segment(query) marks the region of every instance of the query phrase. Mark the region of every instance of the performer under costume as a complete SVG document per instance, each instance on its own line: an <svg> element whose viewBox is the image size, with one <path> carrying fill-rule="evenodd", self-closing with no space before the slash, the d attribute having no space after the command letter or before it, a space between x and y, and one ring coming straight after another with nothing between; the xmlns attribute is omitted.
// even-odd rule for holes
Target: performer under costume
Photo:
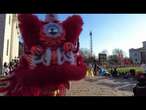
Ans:
<svg viewBox="0 0 146 110"><path fill-rule="evenodd" d="M86 73L86 66L83 61L82 57L79 52L79 36L82 30L82 27L83 23L82 18L78 15L74 15L62 22L57 19L56 15L52 14L48 14L46 17L45 21L42 21L37 18L37 16L30 14L18 14L19 26L24 42L24 52L20 59L20 64L12 74L14 75L9 78L9 85L7 88L8 90L7 95L10 96L61 96L65 95L65 89L68 88L69 90L69 81L74 80L78 80L83 79Z"/></svg>

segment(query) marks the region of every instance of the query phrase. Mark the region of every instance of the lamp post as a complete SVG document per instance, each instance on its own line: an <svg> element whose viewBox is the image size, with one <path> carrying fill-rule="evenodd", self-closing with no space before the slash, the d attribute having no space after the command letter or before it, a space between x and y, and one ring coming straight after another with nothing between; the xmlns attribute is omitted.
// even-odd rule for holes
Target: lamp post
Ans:
<svg viewBox="0 0 146 110"><path fill-rule="evenodd" d="M91 51L90 57L92 57L93 53L92 55L93 50L91 49L93 49L92 44L92 32L91 30L89 34L90 36L90 53Z"/></svg>

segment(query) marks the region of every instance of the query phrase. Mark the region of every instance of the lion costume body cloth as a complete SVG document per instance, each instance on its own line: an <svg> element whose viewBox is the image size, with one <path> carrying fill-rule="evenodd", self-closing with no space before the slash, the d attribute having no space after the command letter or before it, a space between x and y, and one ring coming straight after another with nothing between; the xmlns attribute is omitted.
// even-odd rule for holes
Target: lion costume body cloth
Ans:
<svg viewBox="0 0 146 110"><path fill-rule="evenodd" d="M75 80L79 80L83 78L84 78L86 71L86 66L83 61L83 59L79 52L79 41L78 43L80 32L81 34L83 22L81 17L79 15L75 15L71 16L64 21L59 21L58 19L54 19L46 21L42 21L38 19L38 17L32 14L18 14L18 18L20 31L22 35L24 43L24 50L23 54L20 59L19 65L12 74L15 74L9 80L10 83L7 94L9 96L61 96L65 95L65 89L68 88L69 90L69 81Z"/></svg>

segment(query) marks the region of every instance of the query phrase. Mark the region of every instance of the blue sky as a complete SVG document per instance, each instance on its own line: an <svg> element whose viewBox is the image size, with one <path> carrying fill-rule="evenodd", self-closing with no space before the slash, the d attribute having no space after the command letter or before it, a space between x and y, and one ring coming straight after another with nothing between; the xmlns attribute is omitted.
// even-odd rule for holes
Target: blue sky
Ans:
<svg viewBox="0 0 146 110"><path fill-rule="evenodd" d="M86 48L90 49L90 41L89 32L92 31L93 35L93 51L96 56L98 56L98 53L106 49L108 52L108 54L112 54L112 50L116 48L119 48L125 51L126 56L129 56L129 48L138 48L142 47L142 42L145 41L146 41L146 14L80 14L82 17L84 22L83 29L83 30L80 36L80 48ZM65 20L68 16L73 15L71 14L58 14L58 18L61 20ZM43 20L45 16L45 14L37 14L38 17Z"/></svg>

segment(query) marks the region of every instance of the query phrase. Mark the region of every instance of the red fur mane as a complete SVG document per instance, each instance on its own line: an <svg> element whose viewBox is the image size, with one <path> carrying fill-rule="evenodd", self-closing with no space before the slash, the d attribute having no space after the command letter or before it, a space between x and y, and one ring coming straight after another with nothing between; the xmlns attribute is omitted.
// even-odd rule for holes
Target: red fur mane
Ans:
<svg viewBox="0 0 146 110"><path fill-rule="evenodd" d="M8 94L11 95L30 95L34 88L39 88L39 90L41 90L40 88L44 87L47 88L57 87L57 85L64 84L69 81L74 80L79 80L83 78L84 78L86 71L86 65L84 64L82 56L78 55L78 57L76 54L76 58L77 64L75 65L71 65L67 62L61 65L54 65L44 66L43 64L39 64L33 69L30 68L30 61L26 59L25 55L21 57L19 66L17 68L14 73L16 73L14 77L11 81L11 86L10 86ZM43 46L42 49L44 49L44 50L49 47L44 47L47 45L41 45L43 44L41 40L41 39L45 40L43 36L40 33L42 28L45 23L45 22L39 20L35 15L29 14L18 14L19 25L20 29L24 42L25 47L27 47L27 51L32 51L32 47ZM77 15L75 15L70 17L66 20L61 23L65 32L64 37L66 39L62 39L61 43L54 48L57 48L57 46L63 46L63 43L68 42L72 42L70 43L75 44L78 39L82 29L83 22L81 17ZM12 92L14 88L17 88L15 92L13 94ZM56 44L51 43L49 44L54 45ZM52 40L53 43L56 40ZM28 88L33 88L31 89L26 89ZM62 37L64 36L59 36Z"/></svg>

